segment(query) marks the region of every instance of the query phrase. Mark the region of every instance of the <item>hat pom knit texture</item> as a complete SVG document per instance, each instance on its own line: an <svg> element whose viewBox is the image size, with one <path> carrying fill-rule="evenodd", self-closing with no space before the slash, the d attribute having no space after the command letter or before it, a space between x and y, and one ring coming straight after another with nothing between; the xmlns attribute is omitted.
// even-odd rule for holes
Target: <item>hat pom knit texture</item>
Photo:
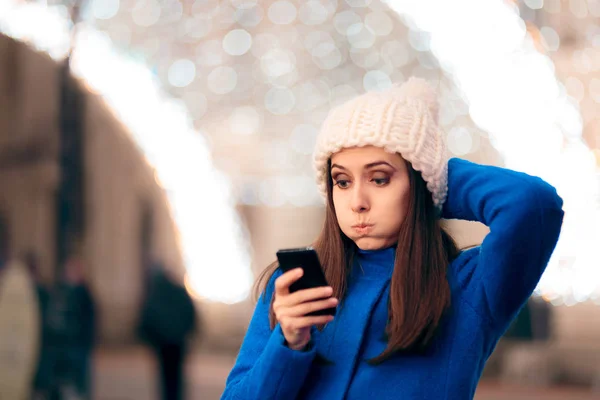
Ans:
<svg viewBox="0 0 600 400"><path fill-rule="evenodd" d="M401 85L396 85L384 91L365 93L331 110L323 124L317 140L314 156L314 164L320 193L325 197L328 162L332 155L345 148L371 146L380 147L391 153L398 153L418 171L426 182L436 208L440 211L447 195L447 158L445 136L438 125L439 106L436 92L425 80L413 77Z"/></svg>

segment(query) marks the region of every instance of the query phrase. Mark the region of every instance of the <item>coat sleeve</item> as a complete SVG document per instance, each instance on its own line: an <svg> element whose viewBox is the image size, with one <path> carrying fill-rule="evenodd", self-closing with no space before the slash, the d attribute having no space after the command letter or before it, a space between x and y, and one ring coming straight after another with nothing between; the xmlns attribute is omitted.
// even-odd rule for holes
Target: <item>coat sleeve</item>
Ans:
<svg viewBox="0 0 600 400"><path fill-rule="evenodd" d="M285 345L285 339L280 326L276 325L275 329L271 331L268 317L271 300L274 289L274 280L281 274L278 270L271 279L265 292L260 296L240 350L235 364L227 379L225 390L221 398L223 400L246 400L295 399L305 380L316 354L315 337L311 337L311 342L307 351L296 351L289 348Z"/></svg>
<svg viewBox="0 0 600 400"><path fill-rule="evenodd" d="M481 222L490 228L490 233L486 236L472 265L465 294L470 304L485 315L502 331L506 329L538 284L558 240L563 220L562 201L554 188L539 178L497 167L479 165L461 159L450 159L448 166L448 197L443 210L443 218L457 219Z"/></svg>

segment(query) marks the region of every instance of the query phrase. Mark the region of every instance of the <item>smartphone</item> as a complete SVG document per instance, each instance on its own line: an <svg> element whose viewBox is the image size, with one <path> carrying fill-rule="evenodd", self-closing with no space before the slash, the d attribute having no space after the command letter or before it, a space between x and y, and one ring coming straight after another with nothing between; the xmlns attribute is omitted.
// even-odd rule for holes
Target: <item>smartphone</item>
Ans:
<svg viewBox="0 0 600 400"><path fill-rule="evenodd" d="M311 247L304 248L282 249L276 253L280 268L285 272L300 267L304 270L304 275L290 286L290 292L295 292L299 290L314 288L318 287L329 286L324 274L316 251ZM327 309L325 309L306 314L310 316L325 315L335 315L336 311L335 307Z"/></svg>

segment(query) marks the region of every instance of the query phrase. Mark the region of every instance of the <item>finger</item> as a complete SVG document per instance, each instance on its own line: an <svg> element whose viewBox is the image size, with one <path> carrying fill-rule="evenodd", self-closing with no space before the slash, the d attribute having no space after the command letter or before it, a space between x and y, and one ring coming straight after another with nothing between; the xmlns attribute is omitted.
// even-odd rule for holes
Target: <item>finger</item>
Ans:
<svg viewBox="0 0 600 400"><path fill-rule="evenodd" d="M289 308L284 311L283 315L290 317L301 317L305 316L310 313L330 308L336 307L338 303L338 300L334 298L330 298L322 300L303 303L294 307Z"/></svg>
<svg viewBox="0 0 600 400"><path fill-rule="evenodd" d="M301 329L311 327L314 325L319 325L328 323L332 321L334 317L330 315L324 316L309 316L303 317L293 318L291 324L294 329Z"/></svg>
<svg viewBox="0 0 600 400"><path fill-rule="evenodd" d="M316 300L330 297L333 293L333 289L329 286L320 287L300 290L296 292L289 295L285 300L285 304L289 306L295 306L295 305Z"/></svg>
<svg viewBox="0 0 600 400"><path fill-rule="evenodd" d="M284 295L289 294L289 286L299 279L303 274L302 268L295 268L284 273L276 279L275 284L275 291L277 295Z"/></svg>

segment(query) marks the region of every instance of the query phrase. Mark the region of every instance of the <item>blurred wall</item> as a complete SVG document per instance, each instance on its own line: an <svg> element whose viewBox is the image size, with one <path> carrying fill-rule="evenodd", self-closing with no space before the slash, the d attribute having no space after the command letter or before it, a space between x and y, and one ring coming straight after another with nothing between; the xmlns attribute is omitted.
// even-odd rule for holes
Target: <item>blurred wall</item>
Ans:
<svg viewBox="0 0 600 400"><path fill-rule="evenodd" d="M141 257L142 215L146 206L152 220L149 252L152 258L163 261L176 276L183 278L183 265L177 242L176 230L170 215L164 192L155 179L153 171L122 125L104 103L101 97L88 91L81 83L79 88L86 93L84 145L85 168L86 232L80 239L91 285L99 311L100 338L105 342L118 343L132 341L142 293L143 270ZM47 56L36 52L27 46L0 35L0 211L7 221L11 256L32 248L40 257L41 274L46 282L53 281L55 269L55 198L59 180L58 155L59 119L58 65Z"/></svg>
<svg viewBox="0 0 600 400"><path fill-rule="evenodd" d="M51 239L54 231L55 193L59 178L56 160L58 153L58 110L56 101L40 101L41 99L50 100L58 97L57 86L53 84L57 78L57 68L44 56L29 50L12 40L0 35L0 212L6 221L9 251L9 255L17 255L29 249L35 250L40 255L40 265L42 277L46 280L50 280L54 267L55 247Z"/></svg>

